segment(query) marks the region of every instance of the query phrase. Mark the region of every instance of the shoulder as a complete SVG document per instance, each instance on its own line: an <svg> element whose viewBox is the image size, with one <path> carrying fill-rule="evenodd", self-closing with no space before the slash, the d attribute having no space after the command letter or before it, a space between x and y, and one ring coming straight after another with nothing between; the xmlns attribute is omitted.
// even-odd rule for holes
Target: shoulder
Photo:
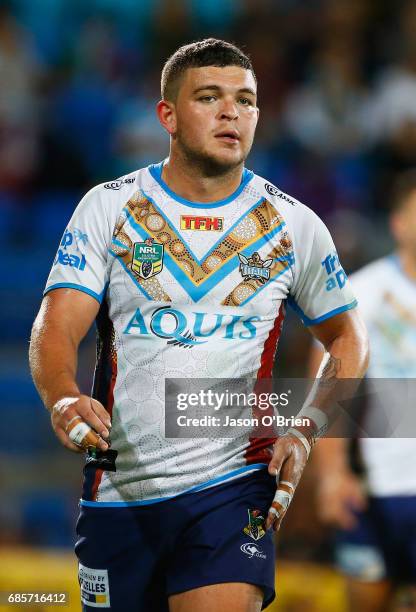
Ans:
<svg viewBox="0 0 416 612"><path fill-rule="evenodd" d="M304 205L292 196L284 192L278 187L266 179L254 173L252 183L252 187L257 190L258 193L265 198L278 209L290 211L290 207L295 208L299 207L303 209Z"/></svg>
<svg viewBox="0 0 416 612"><path fill-rule="evenodd" d="M266 179L258 175L254 174L253 181L253 186L257 191L260 197L263 197L269 201L284 218L291 222L295 221L298 223L305 222L305 223L317 220L322 223L322 222L313 210L293 196L285 192L275 185Z"/></svg>
<svg viewBox="0 0 416 612"><path fill-rule="evenodd" d="M95 185L85 194L81 200L78 208L87 214L91 211L91 214L98 213L106 213L111 216L116 212L118 213L134 193L141 188L141 177L144 169L140 169L126 175Z"/></svg>
<svg viewBox="0 0 416 612"><path fill-rule="evenodd" d="M95 190L105 197L115 200L119 199L125 201L128 196L141 188L143 181L143 176L146 171L146 168L142 168L125 175L100 184L93 188L93 192Z"/></svg>
<svg viewBox="0 0 416 612"><path fill-rule="evenodd" d="M260 197L264 197L273 207L282 218L292 239L292 241L297 250L308 251L313 247L314 242L327 237L328 231L324 223L316 213L309 207L291 195L283 191L277 186L260 176L254 175L253 182L253 186L257 191Z"/></svg>
<svg viewBox="0 0 416 612"><path fill-rule="evenodd" d="M114 191L120 191L122 192L128 190L128 188L134 185L138 185L142 174L145 169L140 169L132 172L128 174L101 184L96 186L109 192Z"/></svg>

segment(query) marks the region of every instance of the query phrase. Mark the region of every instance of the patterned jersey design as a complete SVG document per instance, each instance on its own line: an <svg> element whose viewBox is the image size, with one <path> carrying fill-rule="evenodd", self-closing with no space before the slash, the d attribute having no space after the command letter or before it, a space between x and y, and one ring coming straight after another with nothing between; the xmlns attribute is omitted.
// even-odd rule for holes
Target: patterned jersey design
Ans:
<svg viewBox="0 0 416 612"><path fill-rule="evenodd" d="M366 266L351 277L352 283L360 304L360 309L369 333L371 358L367 376L371 378L392 379L390 378L411 379L408 384L412 385L416 375L416 286L413 280L409 279L402 270L397 256L393 255L378 260ZM392 435L398 438L362 438L360 445L367 476L369 489L374 496L416 495L416 476L413 470L409 470L409 465L416 460L416 438L406 438L406 425L405 420ZM404 404L405 396L399 400L393 388L393 397L384 389L384 394L376 393L377 402L369 404L367 417L370 430L376 431L377 422L387 419L390 423L390 415L393 411L391 422L395 422L394 414L400 407L407 406L407 410L413 414L413 402ZM407 431L414 431L414 418ZM412 386L409 386L409 399L413 397Z"/></svg>
<svg viewBox="0 0 416 612"><path fill-rule="evenodd" d="M119 180L95 187L81 200L66 230L44 291L68 287L87 293L101 304L97 322L99 341L93 395L107 408L112 418L112 448L119 452L113 470L88 462L82 503L120 505L151 503L191 490L200 489L266 466L270 456L270 442L243 434L233 439L214 439L209 431L204 439L172 439L164 437L165 378L262 378L270 376L284 317L286 302L291 303L306 325L312 325L356 305L327 228L312 211L245 169L238 191L224 201L206 204L189 202L171 192L162 179L162 163L138 171ZM74 240L75 228L83 240Z"/></svg>

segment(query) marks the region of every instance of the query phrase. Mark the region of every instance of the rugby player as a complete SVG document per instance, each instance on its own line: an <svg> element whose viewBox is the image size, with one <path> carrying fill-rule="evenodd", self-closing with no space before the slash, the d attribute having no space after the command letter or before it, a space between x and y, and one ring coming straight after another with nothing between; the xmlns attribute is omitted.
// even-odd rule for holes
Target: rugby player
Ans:
<svg viewBox="0 0 416 612"><path fill-rule="evenodd" d="M162 100L156 105L159 121L170 137L169 158L92 189L80 202L63 236L45 290L45 296L33 328L30 356L34 380L51 417L54 431L64 446L73 451L89 446L76 542L83 609L110 608L115 611L207 612L212 611L255 612L266 606L274 597L274 558L273 529L278 529L298 483L314 438L325 428L326 413L317 405L304 406L311 418L308 431L294 427L276 441L248 436L232 438L174 439L164 437L164 380L168 378L269 378L288 300L328 351L322 376L357 377L365 372L367 356L366 331L354 307L356 303L326 227L311 210L243 166L251 148L258 119L256 78L249 58L239 49L224 41L209 39L180 47L164 65L161 82ZM97 365L91 397L81 394L76 382L77 348L95 319L98 331Z"/></svg>
<svg viewBox="0 0 416 612"><path fill-rule="evenodd" d="M390 438L364 437L359 440L359 452L364 470L363 478L353 471L349 459L349 446L347 440L339 438L321 440L314 452L319 474L317 504L318 511L322 520L339 528L336 540L336 558L339 569L347 578L349 609L365 612L381 612L389 609L397 586L401 584L411 585L409 591L416 595L416 474L412 467L416 461L416 440L412 438ZM371 360L367 375L371 378L416 378L416 171L408 170L399 177L393 193L389 227L397 245L394 253L371 263L352 275L351 280L370 336ZM369 432L377 424L378 414L390 417L373 399L368 406L364 427L368 424ZM314 372L322 357L322 349L316 344L312 358ZM394 413L398 406L393 405L389 407ZM411 609L416 609L415 599ZM396 396L401 394L398 386Z"/></svg>

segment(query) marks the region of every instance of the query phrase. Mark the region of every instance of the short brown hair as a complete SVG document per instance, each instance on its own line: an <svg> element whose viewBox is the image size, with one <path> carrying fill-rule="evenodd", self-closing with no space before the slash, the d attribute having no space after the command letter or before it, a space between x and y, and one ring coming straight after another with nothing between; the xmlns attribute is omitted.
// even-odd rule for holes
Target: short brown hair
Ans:
<svg viewBox="0 0 416 612"><path fill-rule="evenodd" d="M255 80L256 79L252 64L248 56L236 46L228 42L213 38L209 38L203 40L185 45L179 48L166 62L163 68L161 78L161 94L163 99L175 101L178 89L178 84L185 71L189 68L193 68L209 66L225 67L228 66L238 66L251 71Z"/></svg>

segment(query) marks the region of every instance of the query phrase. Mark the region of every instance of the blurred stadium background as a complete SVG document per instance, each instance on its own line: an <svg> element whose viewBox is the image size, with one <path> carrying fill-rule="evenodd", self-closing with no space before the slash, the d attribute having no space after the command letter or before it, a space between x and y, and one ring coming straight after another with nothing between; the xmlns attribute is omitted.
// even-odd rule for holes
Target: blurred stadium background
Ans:
<svg viewBox="0 0 416 612"><path fill-rule="evenodd" d="M376 0L99 0L0 0L0 225L2 280L0 287L1 346L0 393L1 400L0 455L0 589L71 591L71 610L79 610L75 561L71 551L81 479L81 459L64 451L55 440L27 369L27 350L31 324L39 306L42 290L64 226L81 195L96 183L108 180L165 157L168 143L153 110L159 95L159 76L163 62L178 45L207 36L223 37L240 45L251 55L258 76L261 113L256 143L247 165L316 210L331 228L348 273L391 248L386 221L391 183L398 172L416 163L416 1ZM308 471L278 538L278 601L270 610L288 611L341 612L345 609L342 580L331 571L331 534L321 528L315 516L312 491L313 473ZM303 376L310 339L295 317L289 314L275 369L279 375ZM93 333L83 344L79 370L82 388L88 391L94 358Z"/></svg>

